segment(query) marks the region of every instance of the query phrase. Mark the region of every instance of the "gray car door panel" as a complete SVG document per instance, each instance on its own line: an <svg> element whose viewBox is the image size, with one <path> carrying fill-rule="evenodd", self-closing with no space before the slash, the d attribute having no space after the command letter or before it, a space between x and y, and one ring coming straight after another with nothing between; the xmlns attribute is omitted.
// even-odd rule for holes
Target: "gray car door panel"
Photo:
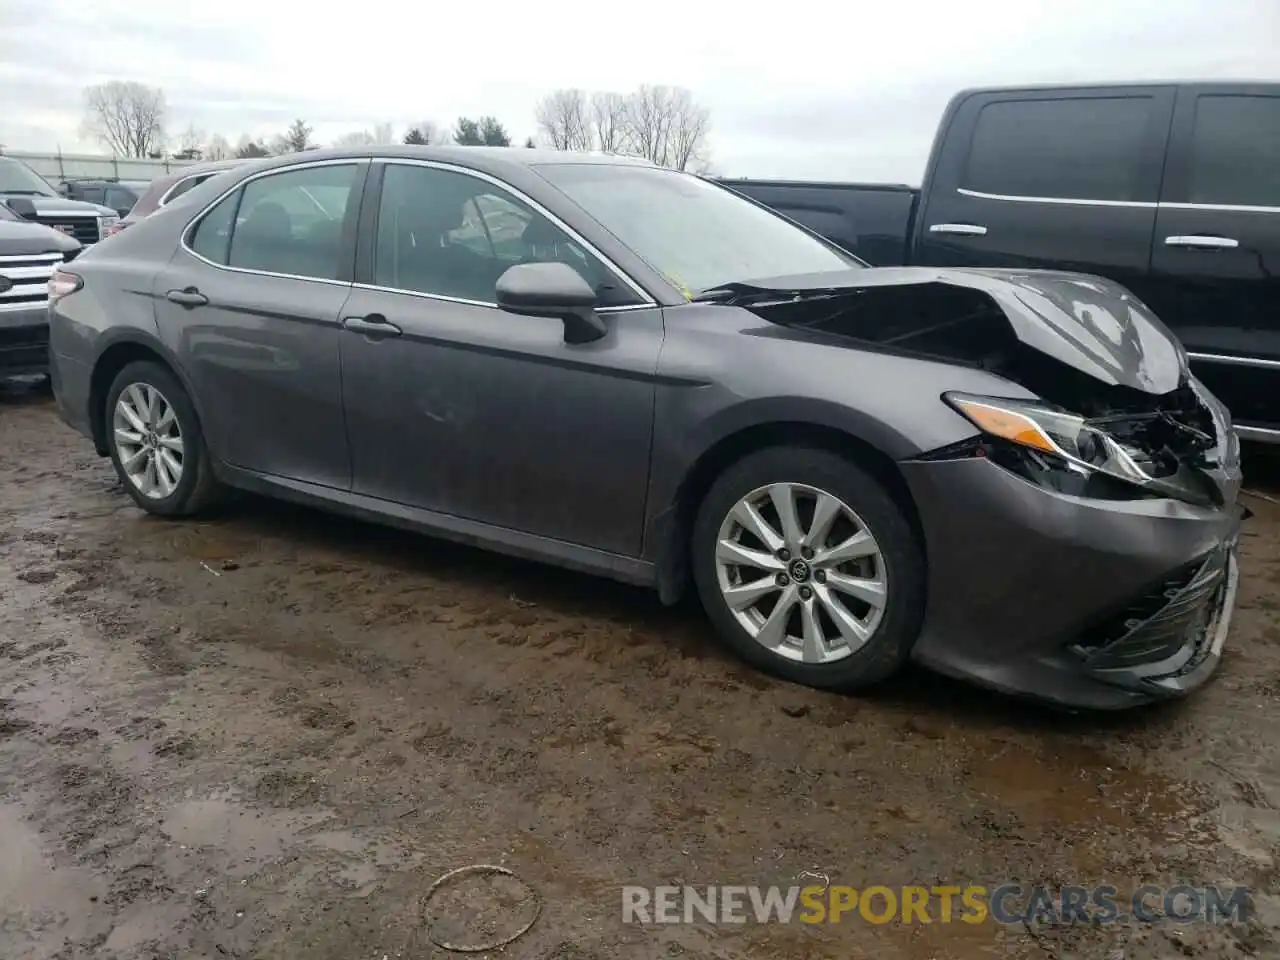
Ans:
<svg viewBox="0 0 1280 960"><path fill-rule="evenodd" d="M343 391L353 464L355 492L631 556L640 552L655 395L654 373L664 333L660 308L606 314L609 333L589 345L566 345L561 320L513 315L492 307L357 287L343 313L348 318L378 317L402 332L385 336L365 328L345 331L341 347Z"/></svg>

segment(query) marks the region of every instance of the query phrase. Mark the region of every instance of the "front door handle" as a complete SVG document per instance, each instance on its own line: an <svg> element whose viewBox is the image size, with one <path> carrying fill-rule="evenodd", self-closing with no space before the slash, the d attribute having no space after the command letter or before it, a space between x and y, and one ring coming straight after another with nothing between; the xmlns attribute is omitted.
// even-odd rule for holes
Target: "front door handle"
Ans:
<svg viewBox="0 0 1280 960"><path fill-rule="evenodd" d="M1238 249L1239 243L1236 239L1209 235L1176 235L1165 237L1165 246L1204 249Z"/></svg>
<svg viewBox="0 0 1280 960"><path fill-rule="evenodd" d="M929 232L934 233L967 236L985 236L987 232L987 226L967 223L940 223L929 226Z"/></svg>
<svg viewBox="0 0 1280 960"><path fill-rule="evenodd" d="M371 337L378 338L399 337L402 333L401 328L391 323L381 314L371 314L363 317L348 317L342 321L344 329Z"/></svg>
<svg viewBox="0 0 1280 960"><path fill-rule="evenodd" d="M180 290L171 290L166 293L166 299L172 302L190 308L209 304L208 296L203 295L196 287L188 287Z"/></svg>

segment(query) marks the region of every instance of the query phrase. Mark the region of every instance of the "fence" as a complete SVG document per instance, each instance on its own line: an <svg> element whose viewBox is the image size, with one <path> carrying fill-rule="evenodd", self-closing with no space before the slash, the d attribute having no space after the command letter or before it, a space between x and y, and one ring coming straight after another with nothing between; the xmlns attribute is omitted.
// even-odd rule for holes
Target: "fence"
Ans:
<svg viewBox="0 0 1280 960"><path fill-rule="evenodd" d="M56 185L60 181L74 179L151 180L166 173L195 162L169 159L139 159L90 154L43 153L0 149L0 155L19 160Z"/></svg>

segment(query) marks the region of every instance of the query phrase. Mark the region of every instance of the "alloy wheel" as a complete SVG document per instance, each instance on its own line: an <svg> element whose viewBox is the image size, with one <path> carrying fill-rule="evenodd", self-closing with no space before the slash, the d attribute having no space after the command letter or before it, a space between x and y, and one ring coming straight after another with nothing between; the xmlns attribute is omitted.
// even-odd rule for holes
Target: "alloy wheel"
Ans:
<svg viewBox="0 0 1280 960"><path fill-rule="evenodd" d="M184 448L182 433L174 408L158 389L146 383L132 383L119 394L113 414L114 439L121 468L128 479L141 494L149 499L162 500L172 495L183 478Z"/></svg>
<svg viewBox="0 0 1280 960"><path fill-rule="evenodd" d="M761 646L787 659L808 664L821 664L842 660L863 647L874 634L882 618L888 598L888 577L881 551L871 531L854 510L836 496L810 485L776 482L753 490L734 505L720 526L715 552L717 581L727 607L742 628Z"/></svg>

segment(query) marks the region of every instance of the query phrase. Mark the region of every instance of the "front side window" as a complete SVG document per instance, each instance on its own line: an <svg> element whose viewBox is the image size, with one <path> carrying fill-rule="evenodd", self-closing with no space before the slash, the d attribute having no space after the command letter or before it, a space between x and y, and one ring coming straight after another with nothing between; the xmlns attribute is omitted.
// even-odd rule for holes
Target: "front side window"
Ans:
<svg viewBox="0 0 1280 960"><path fill-rule="evenodd" d="M1004 196L1114 201L1152 201L1155 197L1142 196L1144 145L1155 102L1150 97L1114 97L1060 98L995 101L984 105L979 113L961 186L975 191Z"/></svg>
<svg viewBox="0 0 1280 960"><path fill-rule="evenodd" d="M389 164L384 171L374 255L374 284L383 287L492 304L498 279L511 266L522 263L560 261L576 269L598 292L602 307L635 304L639 299L620 279L555 224L508 192L487 181L466 174L417 165Z"/></svg>
<svg viewBox="0 0 1280 960"><path fill-rule="evenodd" d="M667 280L689 296L721 284L801 274L845 270L864 265L784 219L730 191L695 176L670 170L636 164L539 164L537 171Z"/></svg>
<svg viewBox="0 0 1280 960"><path fill-rule="evenodd" d="M230 237L228 265L242 269L320 279L337 279L340 271L343 226L348 203L353 196L357 172L357 164L338 164L283 171L256 178L243 185L241 203Z"/></svg>
<svg viewBox="0 0 1280 960"><path fill-rule="evenodd" d="M1189 175L1188 202L1202 204L1259 206L1280 208L1280 97L1233 95L1204 95L1197 98Z"/></svg>

